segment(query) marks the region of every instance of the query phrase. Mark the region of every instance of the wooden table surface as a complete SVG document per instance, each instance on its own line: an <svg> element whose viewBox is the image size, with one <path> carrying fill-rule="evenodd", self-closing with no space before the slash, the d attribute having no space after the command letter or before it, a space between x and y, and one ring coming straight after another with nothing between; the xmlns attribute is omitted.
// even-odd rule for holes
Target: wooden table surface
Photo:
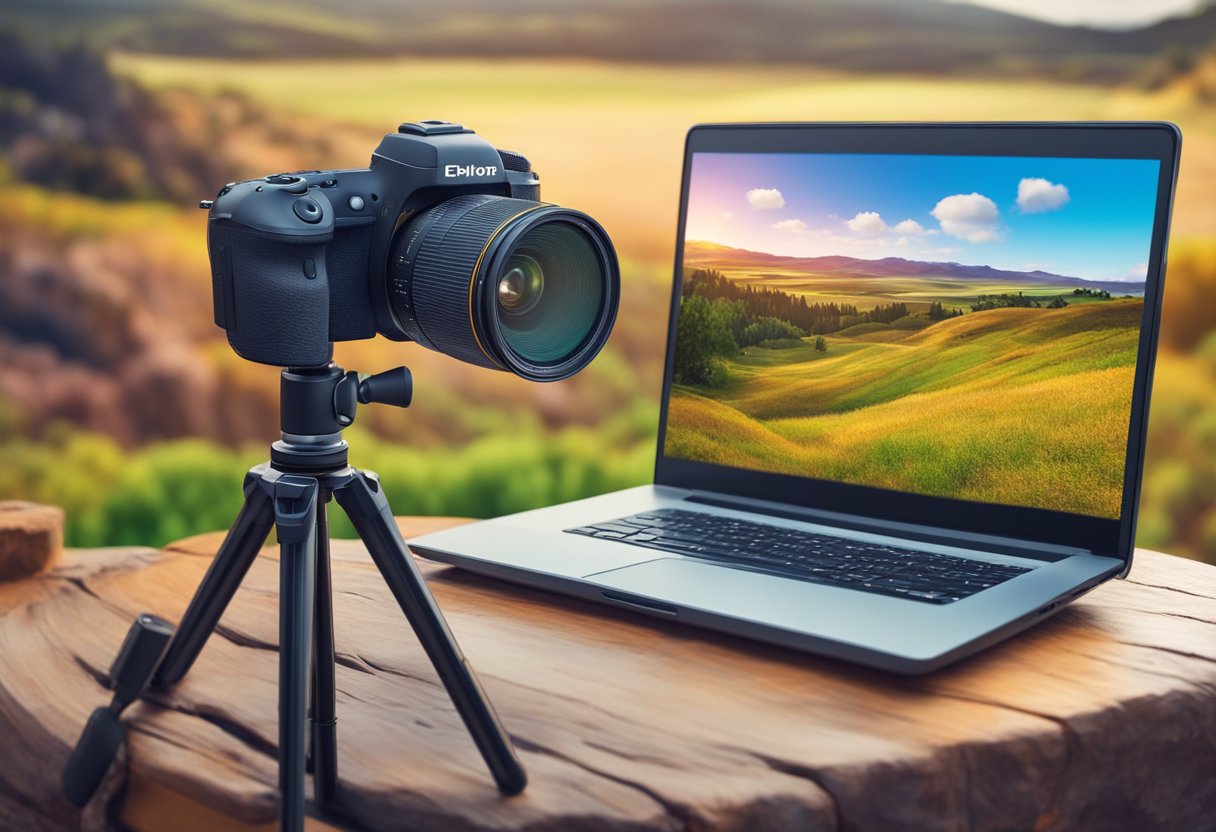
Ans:
<svg viewBox="0 0 1216 832"><path fill-rule="evenodd" d="M532 783L519 798L501 798L405 621L359 542L334 542L341 789L358 827L373 830L593 830L1076 829L1216 829L1216 567L1140 551L1129 579L1110 583L1026 634L928 678L897 677L500 583L429 563L423 567L452 627L519 748ZM58 794L58 772L89 711L109 698L101 683L132 617L144 609L177 620L222 538L206 534L158 551L147 549L72 550L51 574L0 587L0 829L271 830L276 824L277 549L263 552L191 674L173 693L131 707L129 742L99 795L81 815ZM462 521L401 519L407 537Z"/></svg>

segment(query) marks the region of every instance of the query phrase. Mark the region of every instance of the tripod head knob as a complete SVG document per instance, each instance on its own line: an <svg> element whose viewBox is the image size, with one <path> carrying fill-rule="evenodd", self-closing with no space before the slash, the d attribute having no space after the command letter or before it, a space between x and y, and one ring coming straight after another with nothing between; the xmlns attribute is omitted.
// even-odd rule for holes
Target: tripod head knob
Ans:
<svg viewBox="0 0 1216 832"><path fill-rule="evenodd" d="M334 414L337 421L343 428L352 424L359 404L380 403L404 408L410 405L412 398L412 376L407 367L399 367L370 376L362 375L354 371L346 372L334 389Z"/></svg>
<svg viewBox="0 0 1216 832"><path fill-rule="evenodd" d="M398 367L393 369L363 378L358 385L358 400L362 403L380 403L405 408L411 404L412 396L412 375L407 367Z"/></svg>

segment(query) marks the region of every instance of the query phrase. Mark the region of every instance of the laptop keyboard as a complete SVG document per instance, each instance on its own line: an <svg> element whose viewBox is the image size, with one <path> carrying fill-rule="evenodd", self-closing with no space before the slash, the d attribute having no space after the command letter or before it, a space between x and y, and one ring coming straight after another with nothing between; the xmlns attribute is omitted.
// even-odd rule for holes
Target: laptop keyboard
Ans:
<svg viewBox="0 0 1216 832"><path fill-rule="evenodd" d="M570 533L605 539L813 582L937 604L955 602L1029 571L1025 568L791 529L779 526L678 509L661 509L597 524L564 530Z"/></svg>

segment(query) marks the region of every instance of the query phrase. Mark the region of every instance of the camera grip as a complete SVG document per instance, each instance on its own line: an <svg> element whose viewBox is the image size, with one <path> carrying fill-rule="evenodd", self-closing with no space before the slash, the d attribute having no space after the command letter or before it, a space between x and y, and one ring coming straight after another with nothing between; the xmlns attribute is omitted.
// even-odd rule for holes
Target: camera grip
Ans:
<svg viewBox="0 0 1216 832"><path fill-rule="evenodd" d="M216 323L225 329L232 348L244 358L261 363L282 366L323 365L330 360L333 348L329 340L329 288L325 265L326 247L333 233L289 238L257 232L234 224L211 225L210 243Z"/></svg>

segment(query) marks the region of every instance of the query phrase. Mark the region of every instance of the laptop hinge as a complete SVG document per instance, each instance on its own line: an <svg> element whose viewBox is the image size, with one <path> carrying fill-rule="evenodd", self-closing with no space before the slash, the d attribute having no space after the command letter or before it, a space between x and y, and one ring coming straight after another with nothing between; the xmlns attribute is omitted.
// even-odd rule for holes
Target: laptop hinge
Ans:
<svg viewBox="0 0 1216 832"><path fill-rule="evenodd" d="M719 494L698 492L689 492L683 499L689 502L860 531L980 551L1018 556L1051 562L1062 560L1072 556L1094 554L1090 550L1040 542L892 521Z"/></svg>

